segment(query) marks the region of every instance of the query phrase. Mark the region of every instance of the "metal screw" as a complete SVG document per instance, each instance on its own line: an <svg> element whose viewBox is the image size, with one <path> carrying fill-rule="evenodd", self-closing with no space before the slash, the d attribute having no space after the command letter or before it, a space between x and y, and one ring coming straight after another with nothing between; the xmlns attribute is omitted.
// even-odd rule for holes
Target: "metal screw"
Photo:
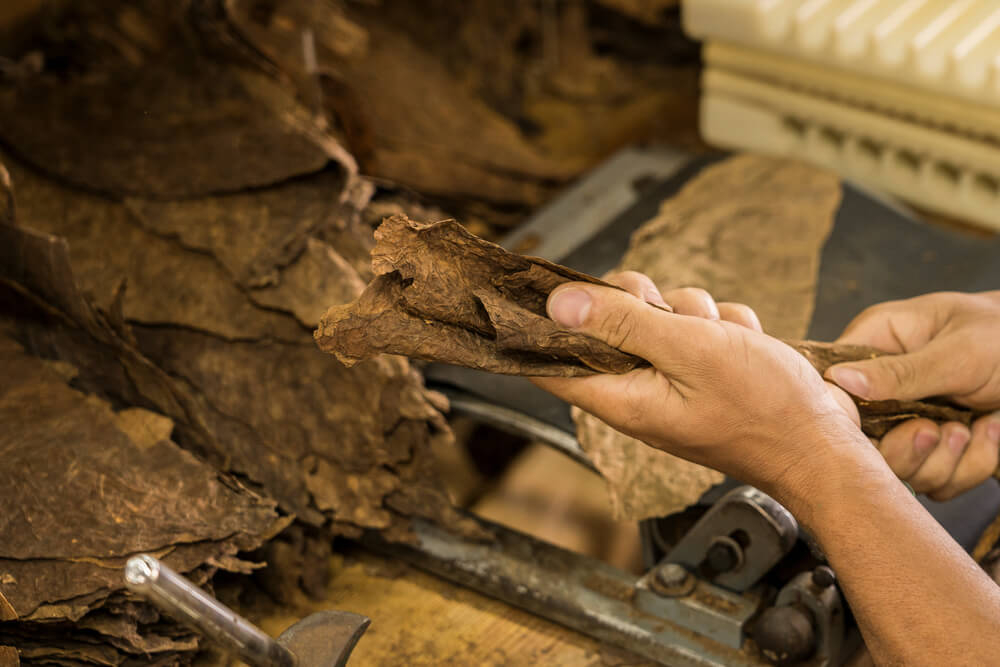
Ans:
<svg viewBox="0 0 1000 667"><path fill-rule="evenodd" d="M679 597L687 595L694 589L696 581L681 564L674 563L665 563L659 567L649 581L649 586L651 590L659 595L669 597Z"/></svg>
<svg viewBox="0 0 1000 667"><path fill-rule="evenodd" d="M731 538L723 536L719 536L713 539L706 555L707 565L716 573L722 573L732 571L742 565L743 559L743 552L739 544Z"/></svg>
<svg viewBox="0 0 1000 667"><path fill-rule="evenodd" d="M812 572L811 579L812 583L820 589L824 589L830 587L835 583L836 579L835 572L829 567L824 565L820 565Z"/></svg>
<svg viewBox="0 0 1000 667"><path fill-rule="evenodd" d="M667 563L660 567L657 572L656 576L659 582L664 586L672 588L682 586L689 575L686 569L681 565L674 563Z"/></svg>

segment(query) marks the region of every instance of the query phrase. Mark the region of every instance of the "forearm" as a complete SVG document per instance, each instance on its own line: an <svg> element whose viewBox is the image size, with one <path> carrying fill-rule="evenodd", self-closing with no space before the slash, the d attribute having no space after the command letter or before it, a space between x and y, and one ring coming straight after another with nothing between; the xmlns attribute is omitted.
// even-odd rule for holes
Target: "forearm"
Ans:
<svg viewBox="0 0 1000 667"><path fill-rule="evenodd" d="M822 471L807 485L808 493L790 493L785 502L819 542L836 573L872 654L879 665L989 665L1000 657L1000 589L936 522L876 455L844 456L825 462Z"/></svg>

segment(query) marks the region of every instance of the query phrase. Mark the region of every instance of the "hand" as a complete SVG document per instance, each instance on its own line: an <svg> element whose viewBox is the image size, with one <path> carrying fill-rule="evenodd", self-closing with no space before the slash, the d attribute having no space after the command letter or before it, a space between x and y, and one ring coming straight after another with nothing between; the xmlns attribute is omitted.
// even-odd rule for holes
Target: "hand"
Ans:
<svg viewBox="0 0 1000 667"><path fill-rule="evenodd" d="M583 283L563 284L548 297L549 316L564 326L592 336L647 360L654 366L619 375L598 375L580 378L535 378L536 384L600 418L618 430L671 453L718 470L759 487L781 499L786 494L807 496L812 477L843 466L829 466L831 459L854 456L880 459L857 427L857 412L849 396L825 382L803 357L783 343L762 333L753 311L736 304L716 304L701 290L674 291L660 297L647 277L631 274L616 279L629 293ZM676 309L673 314L649 307L644 301L657 303L664 299Z"/></svg>
<svg viewBox="0 0 1000 667"><path fill-rule="evenodd" d="M939 293L879 304L864 311L848 325L838 342L871 346L895 355L869 361L841 364L829 368L826 376L857 396L871 400L888 399L910 400L943 395L957 402L978 409L997 410L1000 404L1000 291L979 294ZM883 437L878 447L894 472L920 493L926 493L936 500L947 500L981 483L995 472L1000 456L1000 413L978 419L970 429L959 423L938 424L923 418L902 423Z"/></svg>

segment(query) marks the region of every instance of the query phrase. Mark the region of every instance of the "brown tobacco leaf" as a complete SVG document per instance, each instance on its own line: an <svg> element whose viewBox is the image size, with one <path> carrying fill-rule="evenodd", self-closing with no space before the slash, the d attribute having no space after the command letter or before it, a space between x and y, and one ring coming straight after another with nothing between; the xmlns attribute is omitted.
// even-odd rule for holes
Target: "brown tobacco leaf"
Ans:
<svg viewBox="0 0 1000 667"><path fill-rule="evenodd" d="M355 303L329 308L315 334L319 347L349 365L379 353L403 354L418 359L454 363L498 373L543 376L573 376L598 372L623 373L644 362L604 343L557 326L545 313L546 297L557 285L574 280L607 286L605 282L538 258L522 257L476 237L452 220L423 224L398 215L387 218L377 230L371 265L377 277Z"/></svg>
<svg viewBox="0 0 1000 667"><path fill-rule="evenodd" d="M673 197L663 202L658 214L635 231L619 266L624 270L635 270L646 274L660 287L696 286L706 289L719 300L746 303L755 310L768 334L795 340L805 336L812 315L822 247L829 233L842 195L838 177L829 172L792 161L751 155L739 155L704 169Z"/></svg>
<svg viewBox="0 0 1000 667"><path fill-rule="evenodd" d="M362 264L366 273L371 245L371 230L362 226L359 213L371 196L374 186L369 182L359 178L350 183L343 173L333 170L325 171L265 189L172 202L131 199L125 202L140 226L156 236L174 240L185 248L210 253L254 303L272 310L291 313L304 326L314 328L328 304L351 301L364 287L353 268ZM337 247L335 251L319 238L334 240Z"/></svg>
<svg viewBox="0 0 1000 667"><path fill-rule="evenodd" d="M188 250L167 235L152 233L139 224L124 204L94 194L67 188L1 153L0 158L11 172L16 188L18 225L67 239L73 274L81 290L96 298L98 304L106 308L124 280L127 285L121 305L125 319L156 325L172 323L234 339L278 338L284 340L302 340L303 327L286 314L259 308L210 254ZM243 219L246 227L252 227L255 221L248 216Z"/></svg>
<svg viewBox="0 0 1000 667"><path fill-rule="evenodd" d="M283 510L316 527L351 530L350 518L366 513L390 513L389 534L406 538L410 515L421 515L453 527L462 525L423 459L429 458L432 439L451 437L445 422L405 359L382 357L349 369L313 347L308 331L287 316L255 306L216 260L246 227L267 223L249 205L247 213L233 212L220 222L217 207L202 200L170 211L171 219L183 210L193 216L187 225L160 220L199 248L186 250L177 240L150 233L134 221L80 218L80 208L103 212L120 210L114 202L69 190L24 169L28 186L19 199L22 218L68 235L70 241L0 224L0 275L26 303L14 306L16 334L38 354L70 361L80 369L79 384L107 394L126 405L150 406L175 420L178 442L221 470L238 473L251 487L276 499ZM318 319L320 299L348 300L364 287L356 271L324 241L308 235L299 258L278 270L278 285L250 290L277 301L289 290L298 288L297 297L281 305L305 321ZM348 476L386 470L405 478L419 499L406 513L395 508L398 491L367 486L354 498L366 507L333 504L321 511L307 483L321 460ZM135 314L154 304L177 301L177 284L200 295L229 293L245 314L247 340L227 321L234 312L224 299L216 312L203 311L197 328L173 306L151 327L136 322ZM79 291L76 268L85 276L80 282L111 286L122 277L93 259L95 255L113 266L126 266L142 279L148 267L168 258L175 275L167 281L143 279L105 309L95 308ZM256 325L277 317L291 324L292 340L268 339ZM345 222L342 238L365 244L364 229ZM326 287L320 292L298 286L321 274ZM210 225L219 238L200 238L192 228L199 224ZM229 197L233 206L252 204L254 198ZM187 271L193 266L212 267L209 272ZM222 331L235 333L241 340L227 340ZM317 200L323 195L318 187L309 196Z"/></svg>
<svg viewBox="0 0 1000 667"><path fill-rule="evenodd" d="M545 315L545 302L553 287L575 280L613 287L602 281L540 259L516 255L470 234L454 221L420 223L399 215L387 218L377 231L371 264L377 276L357 301L328 309L315 336L320 346L349 365L384 352L509 374L571 376L598 373L624 373L649 363L584 335L561 328ZM896 422L916 416L969 423L974 415L967 409L929 401L870 401L856 399L867 435L880 438ZM803 341L788 341L822 373L833 363L871 358L884 354L870 348Z"/></svg>
<svg viewBox="0 0 1000 667"><path fill-rule="evenodd" d="M68 387L65 377L42 360L29 355L13 340L0 336L0 421L6 426L0 433L0 489L0 514L0 593L19 619L78 618L113 591L122 588L120 569L129 554L142 551L156 552L185 572L238 550L256 548L288 523L275 513L275 502L252 493L234 479L221 474L172 442L162 416L136 409L117 415L106 402Z"/></svg>
<svg viewBox="0 0 1000 667"><path fill-rule="evenodd" d="M79 186L111 194L160 198L187 197L271 184L323 168L333 156L289 119L295 104L292 92L283 90L260 74L202 56L191 42L191 36L172 30L169 23L150 28L163 43L161 48L142 54L140 62L101 63L96 71L88 71L89 62L76 63L81 68L57 73L45 72L0 85L0 136L21 155L45 170ZM95 32L111 28L93 25ZM133 10L132 21L142 13Z"/></svg>
<svg viewBox="0 0 1000 667"><path fill-rule="evenodd" d="M227 18L232 29L295 81L304 83L308 94L321 98L323 106L345 126L346 142L366 167L365 172L409 186L422 193L442 195L457 199L481 198L497 202L539 204L552 195L556 186L584 167L582 160L560 160L548 156L522 134L516 123L483 100L450 63L434 57L411 31L391 25L384 8L352 7L350 15L336 3L316 3L309 0L295 0L274 4L264 18L254 1L232 0L226 3ZM315 36L317 60L325 65L319 73L302 72L301 33L308 27ZM502 15L505 22L518 20L507 7ZM314 93L316 86L323 86L322 94ZM427 13L414 5L412 12Z"/></svg>
<svg viewBox="0 0 1000 667"><path fill-rule="evenodd" d="M335 170L326 170L315 175L298 179L269 188L229 194L174 201L130 199L125 203L143 228L159 236L176 239L183 247L210 252L237 283L247 287L261 287L277 284L279 269L291 263L302 251L306 238L316 230L329 226L343 226L340 198L345 191L345 175Z"/></svg>

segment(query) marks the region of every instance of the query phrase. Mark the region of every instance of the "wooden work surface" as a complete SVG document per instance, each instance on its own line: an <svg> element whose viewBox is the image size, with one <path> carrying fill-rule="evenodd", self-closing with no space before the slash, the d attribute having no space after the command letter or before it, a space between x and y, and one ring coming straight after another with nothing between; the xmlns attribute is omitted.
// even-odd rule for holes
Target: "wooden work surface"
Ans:
<svg viewBox="0 0 1000 667"><path fill-rule="evenodd" d="M495 600L437 578L405 565L358 548L333 558L327 600L320 602L303 600L280 613L257 620L265 631L275 637L291 624L316 611L333 608L364 614L372 619L372 624L357 646L349 663L350 667L373 667L406 665L527 665L623 667L654 664Z"/></svg>

